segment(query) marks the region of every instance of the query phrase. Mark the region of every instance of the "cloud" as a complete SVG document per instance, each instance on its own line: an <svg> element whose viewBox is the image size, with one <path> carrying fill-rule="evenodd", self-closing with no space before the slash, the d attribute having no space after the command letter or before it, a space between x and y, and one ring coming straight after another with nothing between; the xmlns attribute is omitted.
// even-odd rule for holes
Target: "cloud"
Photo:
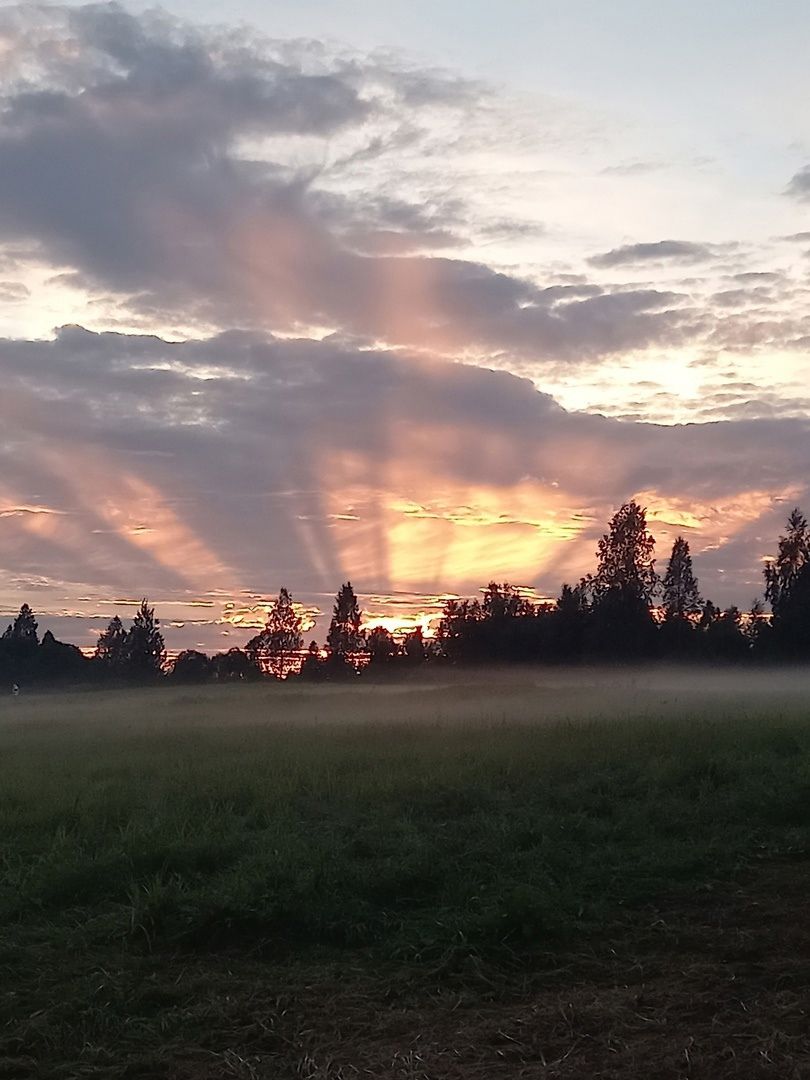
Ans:
<svg viewBox="0 0 810 1080"><path fill-rule="evenodd" d="M443 148L491 107L492 90L442 71L415 68L391 56L354 54L314 41L272 41L246 31L196 28L160 13L132 14L111 3L80 8L28 7L0 11L13 59L0 76L0 246L33 253L63 284L88 293L86 319L103 309L120 324L199 334L235 326L295 335L335 333L357 342L503 366L538 376L552 364L587 365L649 350L670 351L701 343L750 351L769 346L802 347L806 329L795 325L788 345L778 294L755 319L744 307L735 321L715 330L715 314L738 302L729 290L713 302L718 282L600 284L583 277L570 289L563 280L575 266L495 268L480 259L487 245L535 240L537 261L557 242L550 229L497 210L489 219L445 175L420 171L436 148ZM659 270L709 262L734 246L663 239L619 247L590 257L591 267Z"/></svg>
<svg viewBox="0 0 810 1080"><path fill-rule="evenodd" d="M744 271L732 275L733 280L745 283L750 283L767 282L777 283L784 280L784 274L779 271Z"/></svg>
<svg viewBox="0 0 810 1080"><path fill-rule="evenodd" d="M714 304L722 308L746 308L754 304L768 304L774 297L774 293L770 288L763 286L757 287L722 290L714 294L712 298Z"/></svg>
<svg viewBox="0 0 810 1080"><path fill-rule="evenodd" d="M175 621L184 621L183 604L203 600L246 607L286 583L302 603L328 610L330 593L348 576L366 594L426 596L473 590L490 577L506 577L548 592L590 568L597 539L616 505L642 491L662 505L693 505L698 522L690 533L707 593L723 601L747 602L765 537L777 536L787 500L806 498L810 422L783 418L667 427L567 412L528 381L508 373L381 350L358 350L339 340L282 340L258 333L230 332L200 341L168 342L156 336L94 333L67 326L51 341L1 341L0 367L5 392L0 403L0 505L11 512L0 517L0 566L13 566L15 580L34 580L46 567L50 581L37 590L41 611L72 598L72 609L98 614L101 601L142 592L159 601ZM28 591L0 573L0 589L22 601ZM657 529L664 555L673 530L664 524Z"/></svg>
<svg viewBox="0 0 810 1080"><path fill-rule="evenodd" d="M276 41L243 29L199 28L155 11L136 15L113 3L83 7L27 5L0 10L5 62L0 74L0 251L15 251L20 267L50 268L72 303L86 303L81 317L118 325L200 334L236 326L295 335L337 333L356 341L505 366L539 375L552 364L586 365L649 350L668 352L702 344L715 348L727 342L713 331L714 313L734 302L731 297L712 302L720 283L699 277L673 284L665 275L735 253L735 265L745 269L747 254L736 245L666 239L620 246L590 257L591 268L643 270L646 284L598 283L582 277L580 294L560 287L581 265L580 257L558 261L561 239L553 226L520 219L500 171L476 187L474 160L516 162L516 176L560 185L563 173L538 167L549 161L527 157L515 127L497 123L498 97L491 87L381 53L361 54L316 41ZM769 316L729 328L728 346L742 350L784 345L777 294ZM15 310L15 327L44 310L36 295ZM512 264L488 265L491 251L512 251ZM633 172L656 161L631 157L620 167ZM556 122L565 123L565 105L557 103ZM806 335L800 327L790 340L801 343ZM52 305L64 320L65 303ZM467 159L457 148L466 137Z"/></svg>
<svg viewBox="0 0 810 1080"><path fill-rule="evenodd" d="M787 194L801 201L804 201L810 198L810 166L805 166L793 175L786 189Z"/></svg>
<svg viewBox="0 0 810 1080"><path fill-rule="evenodd" d="M709 244L671 240L663 240L655 242L638 243L623 246L592 257L588 260L591 265L603 268L640 264L662 261L688 263L695 263L709 260L715 257L716 249Z"/></svg>
<svg viewBox="0 0 810 1080"><path fill-rule="evenodd" d="M310 197L322 220L335 230L349 250L366 255L405 255L423 251L429 252L459 246L464 242L464 233L468 227L464 206L461 200L453 197L436 198L430 203L417 205L383 192L367 196L361 205L354 200L334 193L311 192Z"/></svg>
<svg viewBox="0 0 810 1080"><path fill-rule="evenodd" d="M666 163L655 161L632 161L604 167L601 171L601 175L608 176L619 176L623 177L632 176L640 176L659 171L667 167Z"/></svg>
<svg viewBox="0 0 810 1080"><path fill-rule="evenodd" d="M376 188L356 156L374 148L433 139L440 114L460 118L483 107L483 88L442 73L409 69L379 58L342 55L318 43L276 43L234 33L197 30L158 14L132 15L115 5L94 5L76 10L51 8L2 16L27 29L18 42L19 65L38 73L26 83L6 76L0 116L0 242L37 245L41 257L66 271L65 281L119 297L129 311L165 325L246 326L296 333L316 327L391 345L455 355L496 357L507 353L527 361L592 359L629 349L680 344L699 328L682 295L651 289L593 289L591 296L563 295L474 261L427 256L459 245L472 227L462 202L447 195L421 203L395 194L383 169ZM340 144L331 166L326 158ZM348 161L360 172L345 173Z"/></svg>
<svg viewBox="0 0 810 1080"><path fill-rule="evenodd" d="M14 303L26 299L30 294L29 290L22 282L6 281L0 281L0 302L5 303Z"/></svg>

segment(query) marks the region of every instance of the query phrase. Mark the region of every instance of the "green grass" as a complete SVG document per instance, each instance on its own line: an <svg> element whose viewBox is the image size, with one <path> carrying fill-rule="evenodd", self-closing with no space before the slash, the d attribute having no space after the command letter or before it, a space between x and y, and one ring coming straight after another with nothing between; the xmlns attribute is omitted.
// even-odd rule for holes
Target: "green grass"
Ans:
<svg viewBox="0 0 810 1080"><path fill-rule="evenodd" d="M419 688L257 688L34 697L6 704L0 723L0 980L3 986L0 1049L18 1070L28 1054L51 1060L52 1075L67 1075L79 1060L97 1076L119 1076L112 1047L133 1044L143 1054L167 1039L202 1046L212 1035L212 992L237 957L285 975L345 967L396 971L403 980L463 981L472 972L528 971L583 940L593 940L637 906L742 875L757 857L807 851L810 834L810 723L799 687L784 688L770 709L743 689L673 690L668 677L649 688L627 680L586 677L541 685L524 675L516 683L501 676ZM193 992L172 973L194 969Z"/></svg>

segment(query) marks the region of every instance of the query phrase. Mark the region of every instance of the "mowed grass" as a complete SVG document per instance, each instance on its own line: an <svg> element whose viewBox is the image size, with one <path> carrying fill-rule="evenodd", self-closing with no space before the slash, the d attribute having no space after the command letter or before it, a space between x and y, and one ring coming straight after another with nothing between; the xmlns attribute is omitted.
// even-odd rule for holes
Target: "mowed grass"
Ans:
<svg viewBox="0 0 810 1080"><path fill-rule="evenodd" d="M503 985L605 936L640 906L745 878L762 859L805 853L810 836L810 677L761 674L702 680L689 673L560 674L490 673L403 687L248 687L35 696L3 701L0 717L0 983L0 1076L180 1076L159 1048L224 1054L216 1021L238 1009L239 965L258 965L269 986L331 979L348 970L412 987Z"/></svg>

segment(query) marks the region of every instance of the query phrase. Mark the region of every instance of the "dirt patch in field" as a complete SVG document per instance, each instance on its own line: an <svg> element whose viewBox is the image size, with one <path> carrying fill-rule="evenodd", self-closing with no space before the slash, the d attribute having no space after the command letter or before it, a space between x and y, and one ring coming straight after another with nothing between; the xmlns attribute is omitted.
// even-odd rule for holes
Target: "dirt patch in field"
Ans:
<svg viewBox="0 0 810 1080"><path fill-rule="evenodd" d="M158 1076L179 1080L344 1080L372 1076L382 1080L491 1080L495 1078L694 1080L797 1080L810 1076L810 865L803 861L753 868L745 881L728 888L708 888L682 903L636 913L605 942L567 959L566 964L511 982L481 978L453 988L438 980L434 992L417 992L409 980L382 980L352 970L340 982L314 982L270 996L257 968L250 971L251 994L246 994L246 971L235 972L234 997L208 1041L208 1051L186 1055L176 1047L172 1064L154 1062L151 1073L134 1068L129 1076ZM242 1010L242 1025L233 1024L237 1010Z"/></svg>

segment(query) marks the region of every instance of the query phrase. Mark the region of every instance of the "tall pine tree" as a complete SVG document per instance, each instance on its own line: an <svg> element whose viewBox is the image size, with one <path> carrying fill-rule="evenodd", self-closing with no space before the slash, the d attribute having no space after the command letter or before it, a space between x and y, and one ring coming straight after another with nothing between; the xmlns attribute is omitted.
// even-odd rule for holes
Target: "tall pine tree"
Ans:
<svg viewBox="0 0 810 1080"><path fill-rule="evenodd" d="M327 637L327 644L332 658L344 662L364 648L364 639L361 629L361 615L356 595L350 581L342 585L336 597L331 621Z"/></svg>
<svg viewBox="0 0 810 1080"><path fill-rule="evenodd" d="M143 598L132 625L126 636L125 659L125 669L128 676L139 681L151 681L161 675L165 658L165 645L163 636L159 629L160 621L155 616L154 608L150 607L147 598Z"/></svg>

